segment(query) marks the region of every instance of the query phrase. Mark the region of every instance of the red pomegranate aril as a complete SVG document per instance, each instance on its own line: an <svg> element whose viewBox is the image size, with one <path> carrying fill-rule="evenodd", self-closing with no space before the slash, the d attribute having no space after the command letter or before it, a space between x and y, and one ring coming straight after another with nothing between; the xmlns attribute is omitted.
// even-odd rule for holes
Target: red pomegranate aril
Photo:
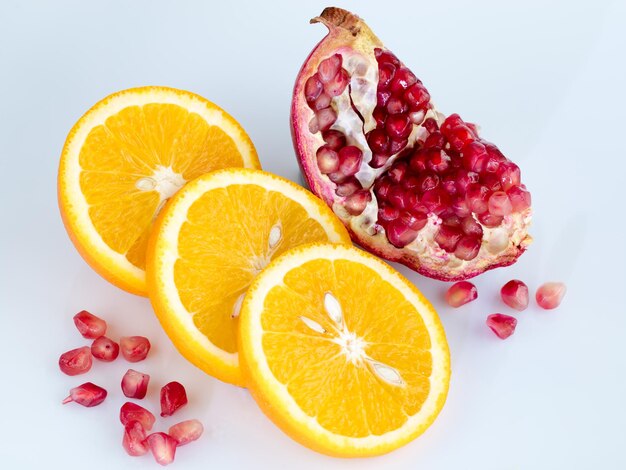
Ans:
<svg viewBox="0 0 626 470"><path fill-rule="evenodd" d="M319 79L323 84L327 83L333 79L337 74L340 70L342 63L342 58L340 54L335 54L320 62L318 69L318 73Z"/></svg>
<svg viewBox="0 0 626 470"><path fill-rule="evenodd" d="M521 173L519 168L514 162L506 161L508 162L501 163L498 171L498 175L503 190L506 191L510 189L514 186L519 186L521 182Z"/></svg>
<svg viewBox="0 0 626 470"><path fill-rule="evenodd" d="M520 280L514 279L506 283L501 289L501 297L504 303L515 310L522 311L528 307L529 299L529 293L528 286Z"/></svg>
<svg viewBox="0 0 626 470"><path fill-rule="evenodd" d="M488 208L488 199L490 195L488 189L484 186L474 183L469 185L468 186L466 192L466 199L468 206L471 211L475 213L480 214L487 212Z"/></svg>
<svg viewBox="0 0 626 470"><path fill-rule="evenodd" d="M323 85L319 79L318 75L317 73L313 75L306 81L304 90L306 99L309 104L316 100L319 97L323 90Z"/></svg>
<svg viewBox="0 0 626 470"><path fill-rule="evenodd" d="M322 136L325 142L327 147L335 151L339 150L346 145L346 140L345 136L342 132L335 130L328 130L323 132Z"/></svg>
<svg viewBox="0 0 626 470"><path fill-rule="evenodd" d="M406 209L407 207L406 203L407 199L405 195L406 192L401 186L397 185L395 186L391 186L387 194L387 199L391 204L399 209Z"/></svg>
<svg viewBox="0 0 626 470"><path fill-rule="evenodd" d="M461 228L463 232L467 235L472 235L479 238L483 236L483 230L481 225L471 216L465 216L461 221Z"/></svg>
<svg viewBox="0 0 626 470"><path fill-rule="evenodd" d="M348 73L345 69L341 69L332 79L324 84L324 89L327 94L331 97L335 97L341 95L347 87L350 80L350 77Z"/></svg>
<svg viewBox="0 0 626 470"><path fill-rule="evenodd" d="M438 215L444 212L450 205L450 198L445 191L438 188L424 192L422 196L421 201L428 209L430 211Z"/></svg>
<svg viewBox="0 0 626 470"><path fill-rule="evenodd" d="M449 131L448 135L445 134L452 149L458 152L475 139L473 134L469 128L465 125L461 125L454 128Z"/></svg>
<svg viewBox="0 0 626 470"><path fill-rule="evenodd" d="M484 164L483 171L487 172L488 173L495 173L498 171L500 164L500 160L490 155L489 155L485 161Z"/></svg>
<svg viewBox="0 0 626 470"><path fill-rule="evenodd" d="M385 108L377 107L373 110L372 116L376 122L378 128L383 127L385 124L387 117L387 113Z"/></svg>
<svg viewBox="0 0 626 470"><path fill-rule="evenodd" d="M375 56L379 64L384 63L390 63L397 67L400 63L399 59L390 51L379 48L375 48L374 53L375 51Z"/></svg>
<svg viewBox="0 0 626 470"><path fill-rule="evenodd" d="M334 123L336 121L337 117L335 110L331 108L326 108L320 110L316 112L316 116L319 130L324 131L328 130Z"/></svg>
<svg viewBox="0 0 626 470"><path fill-rule="evenodd" d="M192 419L181 422L169 427L168 434L177 441L177 446L182 446L198 439L202 435L204 428L200 421L196 419Z"/></svg>
<svg viewBox="0 0 626 470"><path fill-rule="evenodd" d="M385 176L375 182L374 189L376 194L379 200L387 200L389 191L392 186L391 182L387 176Z"/></svg>
<svg viewBox="0 0 626 470"><path fill-rule="evenodd" d="M509 337L514 333L517 323L517 319L511 316L503 314L497 313L488 316L486 323L489 328L501 339L505 339Z"/></svg>
<svg viewBox="0 0 626 470"><path fill-rule="evenodd" d="M171 416L177 410L188 403L185 388L178 382L174 381L163 386L160 393L161 415L162 417Z"/></svg>
<svg viewBox="0 0 626 470"><path fill-rule="evenodd" d="M444 147L445 143L445 139L441 133L437 131L435 131L428 136L424 142L423 148L427 149L432 148L440 149Z"/></svg>
<svg viewBox="0 0 626 470"><path fill-rule="evenodd" d="M389 151L391 155L394 155L399 152L406 147L407 143L408 143L408 139L401 139L399 140L395 139L391 139L390 142Z"/></svg>
<svg viewBox="0 0 626 470"><path fill-rule="evenodd" d="M70 390L70 395L62 401L62 404L66 404L72 402L79 404L86 407L93 407L102 403L105 399L107 395L107 391L105 389L90 382L86 382Z"/></svg>
<svg viewBox="0 0 626 470"><path fill-rule="evenodd" d="M449 174L445 176L441 182L441 185L444 190L449 194L451 195L455 195L458 191L457 189L456 180L454 179L454 175L450 174Z"/></svg>
<svg viewBox="0 0 626 470"><path fill-rule="evenodd" d="M465 194L469 185L475 183L479 183L479 174L475 172L463 169L459 169L456 173L457 188L460 194Z"/></svg>
<svg viewBox="0 0 626 470"><path fill-rule="evenodd" d="M121 383L121 387L124 395L129 398L139 399L143 399L146 395L149 382L150 376L132 369L128 369L128 370L123 377Z"/></svg>
<svg viewBox="0 0 626 470"><path fill-rule="evenodd" d="M427 164L428 168L436 172L441 173L446 171L450 167L450 163L451 159L444 151L441 150L431 149L428 154L429 156Z"/></svg>
<svg viewBox="0 0 626 470"><path fill-rule="evenodd" d="M442 214L441 216L442 220L442 224L445 225L452 227L460 227L461 223L461 218L454 214Z"/></svg>
<svg viewBox="0 0 626 470"><path fill-rule="evenodd" d="M485 162L488 157L487 151L485 147L481 142L474 141L467 144L462 151L462 159L465 169L471 171L480 173L483 169Z"/></svg>
<svg viewBox="0 0 626 470"><path fill-rule="evenodd" d="M430 190L435 189L439 184L440 180L438 175L433 173L424 173L419 176L418 181L418 189L423 193Z"/></svg>
<svg viewBox="0 0 626 470"><path fill-rule="evenodd" d="M382 107L386 107L387 104L392 95L392 93L388 90L379 90L377 93L377 106Z"/></svg>
<svg viewBox="0 0 626 470"><path fill-rule="evenodd" d="M498 215L494 215L488 212L484 212L486 213L478 214L477 216L480 223L487 227L492 228L500 226L503 221L503 216Z"/></svg>
<svg viewBox="0 0 626 470"><path fill-rule="evenodd" d="M560 304L566 292L566 287L564 283L560 282L548 282L541 285L536 292L536 296L535 296L537 304L542 308L548 310L557 308Z"/></svg>
<svg viewBox="0 0 626 470"><path fill-rule="evenodd" d="M381 129L374 129L368 134L367 138L368 144L373 153L387 154L389 150L389 138L385 132Z"/></svg>
<svg viewBox="0 0 626 470"><path fill-rule="evenodd" d="M519 186L513 186L506 192L511 202L513 212L521 212L527 209L531 206L531 194L525 189Z"/></svg>
<svg viewBox="0 0 626 470"><path fill-rule="evenodd" d="M357 215L362 213L371 199L371 193L367 190L363 189L356 192L346 198L344 206L350 215Z"/></svg>
<svg viewBox="0 0 626 470"><path fill-rule="evenodd" d="M149 435L146 439L146 441L157 463L163 466L170 464L174 461L177 444L177 442L174 438L163 432L157 432Z"/></svg>
<svg viewBox="0 0 626 470"><path fill-rule="evenodd" d="M353 176L359 171L362 160L362 151L358 147L354 146L346 146L340 150L338 154L339 158L339 171L347 176Z"/></svg>
<svg viewBox="0 0 626 470"><path fill-rule="evenodd" d="M339 157L336 151L331 149L329 146L325 145L318 149L317 154L317 162L321 173L326 174L331 173L339 169Z"/></svg>
<svg viewBox="0 0 626 470"><path fill-rule="evenodd" d="M67 375L72 376L83 374L90 370L92 366L92 358L91 349L86 346L78 348L66 352L61 355L58 362L61 371Z"/></svg>
<svg viewBox="0 0 626 470"><path fill-rule="evenodd" d="M398 219L389 222L386 228L386 234L388 239L391 244L398 248L402 248L416 239L418 232L407 227L403 222Z"/></svg>
<svg viewBox="0 0 626 470"><path fill-rule="evenodd" d="M333 182L337 184L340 184L346 181L349 177L343 173L339 171L335 171L335 172L330 173L327 175L329 179Z"/></svg>
<svg viewBox="0 0 626 470"><path fill-rule="evenodd" d="M120 408L120 421L124 426L133 421L138 421L146 431L151 430L155 422L155 416L147 409L141 406L131 402L127 402Z"/></svg>
<svg viewBox="0 0 626 470"><path fill-rule="evenodd" d="M404 139L408 138L413 128L412 123L406 114L397 114L388 116L385 122L385 129L389 136L393 139Z"/></svg>
<svg viewBox="0 0 626 470"><path fill-rule="evenodd" d="M461 196L453 199L451 206L451 208L456 215L460 217L468 217L471 213L466 200L465 197Z"/></svg>
<svg viewBox="0 0 626 470"><path fill-rule="evenodd" d="M457 113L455 113L448 116L441 125L440 129L444 135L448 135L453 128L461 125L465 125L464 121L460 117Z"/></svg>
<svg viewBox="0 0 626 470"><path fill-rule="evenodd" d="M90 350L93 357L99 360L106 362L112 362L118 357L119 353L119 345L115 342L109 338L105 336L100 337L95 339L91 346Z"/></svg>
<svg viewBox="0 0 626 470"><path fill-rule="evenodd" d="M419 177L413 175L409 175L404 178L401 182L402 185L405 189L413 191L418 190L420 185L420 181Z"/></svg>
<svg viewBox="0 0 626 470"><path fill-rule="evenodd" d="M127 454L131 456L141 456L147 453L149 449L146 439L146 431L139 421L134 420L125 424L122 445Z"/></svg>
<svg viewBox="0 0 626 470"><path fill-rule="evenodd" d="M409 161L409 165L411 169L415 172L422 172L426 170L427 166L428 159L429 153L425 150L419 150L413 154Z"/></svg>
<svg viewBox="0 0 626 470"><path fill-rule="evenodd" d="M318 121L317 116L313 116L310 120L308 125L308 129L311 134L315 134L320 131L319 125Z"/></svg>
<svg viewBox="0 0 626 470"><path fill-rule="evenodd" d="M386 222L397 219L400 213L398 209L392 206L382 203L378 210L378 219Z"/></svg>
<svg viewBox="0 0 626 470"><path fill-rule="evenodd" d="M497 216L502 216L509 215L512 211L512 205L510 200L507 194L503 191L495 191L490 197L488 203L488 209L490 214Z"/></svg>
<svg viewBox="0 0 626 470"><path fill-rule="evenodd" d="M388 171L388 175L392 183L399 184L402 182L408 169L407 163L402 161L393 165Z"/></svg>
<svg viewBox="0 0 626 470"><path fill-rule="evenodd" d="M406 90L404 94L404 98L407 102L411 108L415 109L420 108L426 108L428 103L430 100L430 96L428 92L425 87L421 83L417 82L412 85Z"/></svg>
<svg viewBox="0 0 626 470"><path fill-rule="evenodd" d="M336 189L336 194L343 197L349 196L357 191L363 187L361 185L356 178L353 177L345 182L338 185Z"/></svg>
<svg viewBox="0 0 626 470"><path fill-rule="evenodd" d="M331 96L325 93L321 93L318 97L312 104L311 106L313 110L318 111L329 107L332 100Z"/></svg>
<svg viewBox="0 0 626 470"><path fill-rule="evenodd" d="M428 118L423 122L423 126L429 133L433 133L439 129L437 122L432 118Z"/></svg>
<svg viewBox="0 0 626 470"><path fill-rule="evenodd" d="M368 164L373 168L380 168L384 166L391 156L387 154L378 154L374 153L371 160Z"/></svg>
<svg viewBox="0 0 626 470"><path fill-rule="evenodd" d="M446 292L446 301L451 307L457 308L474 300L479 296L475 285L467 281L461 281L452 285Z"/></svg>
<svg viewBox="0 0 626 470"><path fill-rule="evenodd" d="M74 323L79 332L84 338L91 339L95 339L106 334L107 323L102 319L85 310L82 310L76 314L73 318Z"/></svg>
<svg viewBox="0 0 626 470"><path fill-rule="evenodd" d="M409 109L408 105L398 97L391 97L388 101L386 105L387 112L391 115L396 114L406 113Z"/></svg>
<svg viewBox="0 0 626 470"><path fill-rule="evenodd" d="M420 110L416 111L414 110L409 112L409 118L413 124L418 125L420 125L423 121L425 116L425 112L424 110Z"/></svg>
<svg viewBox="0 0 626 470"><path fill-rule="evenodd" d="M459 241L463 235L459 229L443 225L442 225L435 236L435 240L439 245L442 249L448 252L454 252L457 245Z"/></svg>
<svg viewBox="0 0 626 470"><path fill-rule="evenodd" d="M495 174L487 173L483 173L480 177L480 182L483 186L487 187L488 190L493 191L500 191L502 188L499 178Z"/></svg>
<svg viewBox="0 0 626 470"><path fill-rule="evenodd" d="M379 72L378 88L379 90L383 89L387 89L391 83L394 77L396 70L396 66L391 63L383 63L379 65L378 73Z"/></svg>
<svg viewBox="0 0 626 470"><path fill-rule="evenodd" d="M420 212L411 213L407 212L402 212L400 216L399 220L404 224L410 229L416 231L420 230L427 224L428 218L426 213Z"/></svg>
<svg viewBox="0 0 626 470"><path fill-rule="evenodd" d="M456 246L454 253L457 258L467 261L474 259L478 254L480 250L481 244L481 238L475 236L465 235L459 241Z"/></svg>
<svg viewBox="0 0 626 470"><path fill-rule="evenodd" d="M413 73L408 69L403 67L396 70L396 71L392 80L389 86L392 92L395 93L402 92L417 82L417 79Z"/></svg>
<svg viewBox="0 0 626 470"><path fill-rule="evenodd" d="M129 337L122 337L120 340L120 348L122 355L127 361L132 363L141 361L145 359L149 352L151 345L148 339L142 336L131 336Z"/></svg>

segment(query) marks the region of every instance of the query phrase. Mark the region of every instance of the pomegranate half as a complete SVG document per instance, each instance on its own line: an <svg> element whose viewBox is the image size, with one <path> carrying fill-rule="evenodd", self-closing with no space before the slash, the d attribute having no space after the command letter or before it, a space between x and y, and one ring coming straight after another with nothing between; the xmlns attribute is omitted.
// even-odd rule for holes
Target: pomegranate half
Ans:
<svg viewBox="0 0 626 470"><path fill-rule="evenodd" d="M445 280L459 280L472 277L489 269L514 263L532 240L527 232L531 217L531 196L521 181L520 168L504 156L498 148L480 137L476 125L464 121L456 114L445 116L437 111L425 86L395 55L388 50L360 18L345 10L329 7L313 20L328 27L329 33L315 48L302 66L295 85L291 111L291 126L295 149L303 173L311 190L325 201L348 228L354 241L371 252L389 260L399 262L429 277Z"/></svg>

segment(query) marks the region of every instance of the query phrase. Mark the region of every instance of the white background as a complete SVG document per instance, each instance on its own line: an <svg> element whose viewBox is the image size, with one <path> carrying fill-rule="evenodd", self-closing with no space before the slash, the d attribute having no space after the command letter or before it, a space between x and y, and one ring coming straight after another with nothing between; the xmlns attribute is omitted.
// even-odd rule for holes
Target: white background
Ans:
<svg viewBox="0 0 626 470"><path fill-rule="evenodd" d="M128 364L121 360L111 364L96 363L88 375L72 378L60 374L56 364L60 352L88 343L75 331L70 317L84 307L108 320L112 337L144 333L155 345L147 361L136 366L152 375L148 406L157 411L159 386L172 379L186 384L191 404L159 425L165 428L179 419L198 417L208 430L199 442L180 449L173 468L262 468L579 469L626 469L626 349L624 184L626 7L623 1L428 1L340 2L366 19L380 38L423 80L443 113L455 112L482 125L483 135L521 165L524 180L532 192L535 215L532 231L536 242L515 266L486 273L476 280L480 300L457 311L446 307L441 297L447 286L400 268L436 305L447 331L454 369L448 401L438 420L420 439L389 455L375 459L347 461L321 456L294 443L264 417L246 391L217 382L181 359L159 327L147 300L117 290L89 269L70 243L59 217L55 195L57 163L67 132L84 111L107 94L128 87L152 84L188 89L220 104L241 122L254 141L265 169L297 181L299 175L287 122L292 88L299 66L326 30L307 21L324 8L322 2L80 1L31 2L2 0L0 7L0 371L0 467L4 469L59 468L71 469L156 468L151 456L128 458L121 446L122 429L116 417L122 401L118 383ZM525 279L533 291L545 280L564 280L570 289L560 309L546 313L533 306L519 315L518 331L507 341L499 341L484 325L486 315L495 312L512 313L497 300L498 287L511 278ZM110 398L96 409L59 405L69 388L90 379L109 388Z"/></svg>

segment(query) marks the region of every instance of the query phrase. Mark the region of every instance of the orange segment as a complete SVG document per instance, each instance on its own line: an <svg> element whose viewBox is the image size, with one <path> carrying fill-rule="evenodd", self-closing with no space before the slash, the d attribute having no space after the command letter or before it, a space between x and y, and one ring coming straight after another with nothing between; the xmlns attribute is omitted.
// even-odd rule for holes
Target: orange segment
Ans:
<svg viewBox="0 0 626 470"><path fill-rule="evenodd" d="M404 444L423 432L433 421L443 405L447 393L450 369L448 348L442 327L432 307L406 279L376 258L352 247L337 245L314 244L294 249L274 261L255 279L245 299L240 320L240 351L249 388L265 412L292 437L315 450L337 456L363 456L384 453Z"/></svg>
<svg viewBox="0 0 626 470"><path fill-rule="evenodd" d="M239 310L245 294L256 276L273 258L298 245L315 241L350 243L346 230L329 208L309 192L282 178L257 170L231 169L210 173L191 182L176 195L159 218L149 244L147 273L150 297L158 317L173 342L190 361L221 380L243 385L238 363L237 330Z"/></svg>
<svg viewBox="0 0 626 470"><path fill-rule="evenodd" d="M68 137L63 151L59 173L59 202L66 228L81 253L98 272L115 284L131 292L145 295L145 247L154 219L165 202L188 181L213 170L232 166L260 168L258 158L249 138L235 120L214 104L190 92L160 87L146 87L122 91L110 96L97 104L78 121Z"/></svg>

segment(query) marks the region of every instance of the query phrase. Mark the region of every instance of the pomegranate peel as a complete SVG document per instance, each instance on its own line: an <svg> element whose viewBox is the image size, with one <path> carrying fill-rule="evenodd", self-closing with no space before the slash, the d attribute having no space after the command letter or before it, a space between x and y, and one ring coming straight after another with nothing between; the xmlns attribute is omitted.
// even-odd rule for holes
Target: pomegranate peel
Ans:
<svg viewBox="0 0 626 470"><path fill-rule="evenodd" d="M347 228L354 242L371 252L386 259L399 262L429 277L449 281L470 278L490 269L514 263L532 241L527 231L532 216L530 194L522 184L520 168L504 156L497 147L479 136L478 127L453 114L447 117L437 111L425 86L394 54L389 51L361 19L346 10L330 7L310 22L324 24L330 31L308 56L296 80L291 109L291 127L294 146L302 172L311 190L329 205ZM480 229L467 232L462 229L470 224L465 219L473 221Z"/></svg>

